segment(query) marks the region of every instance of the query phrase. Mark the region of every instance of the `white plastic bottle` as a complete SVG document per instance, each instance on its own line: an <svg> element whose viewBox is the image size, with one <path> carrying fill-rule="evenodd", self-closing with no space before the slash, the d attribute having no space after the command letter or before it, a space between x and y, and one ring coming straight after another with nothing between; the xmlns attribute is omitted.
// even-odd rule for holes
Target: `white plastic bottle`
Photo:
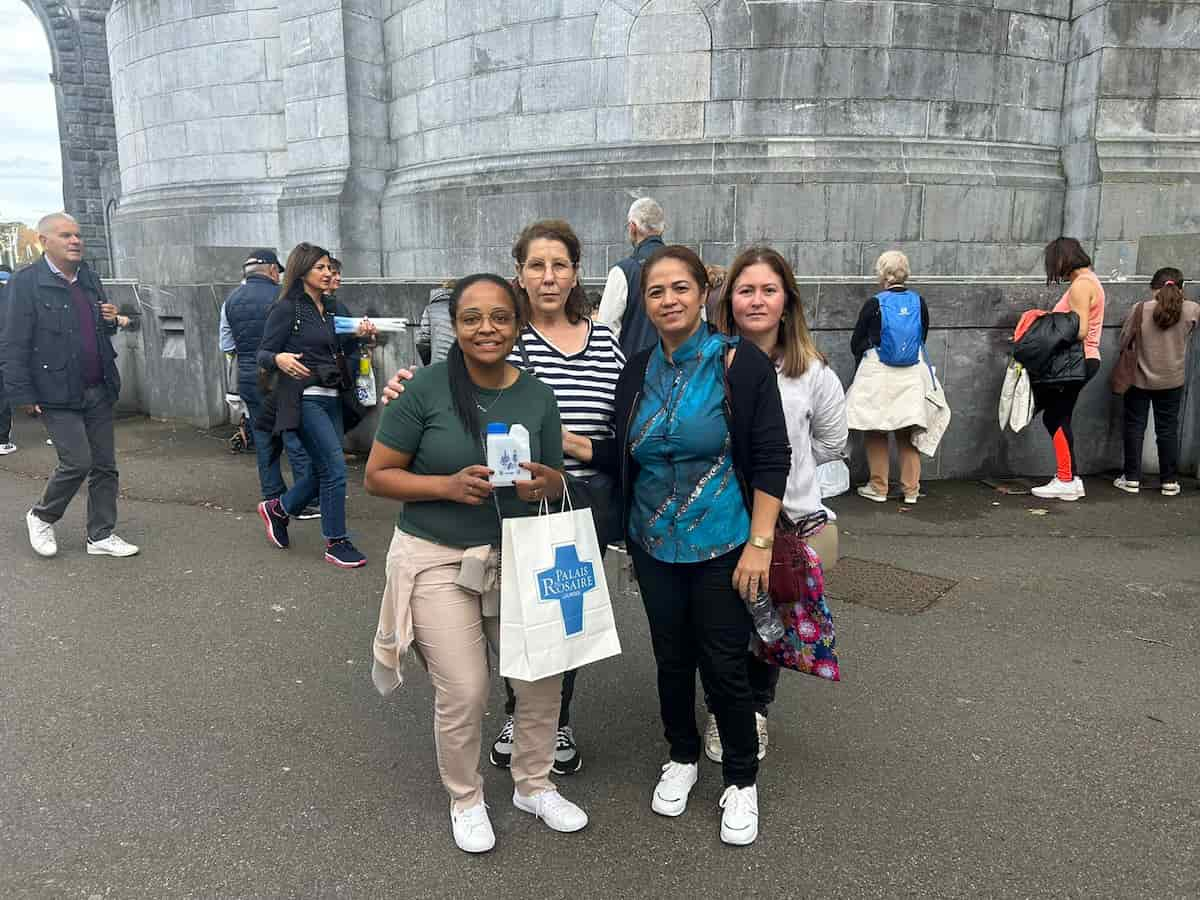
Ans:
<svg viewBox="0 0 1200 900"><path fill-rule="evenodd" d="M512 485L517 481L530 480L533 476L528 470L520 468L520 463L530 461L530 449L528 432L521 424L514 425L510 428L502 423L491 423L487 426L486 439L487 464L493 473L490 479L493 485L501 486Z"/></svg>

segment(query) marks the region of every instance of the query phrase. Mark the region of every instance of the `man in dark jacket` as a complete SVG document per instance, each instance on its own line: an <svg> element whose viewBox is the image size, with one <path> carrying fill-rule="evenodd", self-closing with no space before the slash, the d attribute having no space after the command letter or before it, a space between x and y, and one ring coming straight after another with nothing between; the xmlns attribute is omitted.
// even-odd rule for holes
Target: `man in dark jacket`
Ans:
<svg viewBox="0 0 1200 900"><path fill-rule="evenodd" d="M631 255L619 261L610 271L596 317L616 333L624 355L629 359L658 340L658 334L646 315L641 290L641 273L643 264L655 252L664 246L663 236L666 226L665 213L660 204L651 198L642 197L632 203L627 216L627 235L634 249Z"/></svg>
<svg viewBox="0 0 1200 900"><path fill-rule="evenodd" d="M278 297L282 266L274 250L265 248L252 251L243 264L244 282L228 296L222 308L222 351L237 353L238 394L246 405L254 438L262 499L271 500L284 494L287 488L281 473L280 462L282 452L285 447L295 480L302 479L310 463L296 432L284 432L282 438L260 430L255 426L260 416L262 401L258 388L258 368L256 359L269 309ZM298 518L316 518L320 513L313 507L304 511Z"/></svg>
<svg viewBox="0 0 1200 900"><path fill-rule="evenodd" d="M84 479L88 479L87 554L124 557L136 554L139 550L113 533L117 517L118 473L116 466L113 409L121 388L111 336L116 329L118 309L108 302L98 278L83 260L84 246L77 221L63 212L46 216L37 225L45 256L16 274L6 290L7 309L0 347L5 387L11 403L30 416L41 416L60 460L39 502L25 515L32 548L44 558L58 553L53 525L61 518Z"/></svg>

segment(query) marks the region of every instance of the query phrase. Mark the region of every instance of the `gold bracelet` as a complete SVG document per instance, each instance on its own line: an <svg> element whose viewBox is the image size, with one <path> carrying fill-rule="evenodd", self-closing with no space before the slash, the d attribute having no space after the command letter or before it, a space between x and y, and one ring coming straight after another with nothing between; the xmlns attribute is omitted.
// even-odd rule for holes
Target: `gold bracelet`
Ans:
<svg viewBox="0 0 1200 900"><path fill-rule="evenodd" d="M773 545L773 537L769 538L765 538L760 536L751 536L748 541L748 545L761 549L772 549Z"/></svg>

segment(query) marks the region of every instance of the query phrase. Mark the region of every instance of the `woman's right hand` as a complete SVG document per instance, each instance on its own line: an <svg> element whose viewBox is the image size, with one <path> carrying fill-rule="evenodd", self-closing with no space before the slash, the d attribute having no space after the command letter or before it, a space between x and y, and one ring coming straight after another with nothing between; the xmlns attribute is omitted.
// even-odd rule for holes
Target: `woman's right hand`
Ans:
<svg viewBox="0 0 1200 900"><path fill-rule="evenodd" d="M461 470L447 480L446 500L469 505L482 505L494 490L488 478L493 474L491 469L482 465L472 465Z"/></svg>
<svg viewBox="0 0 1200 900"><path fill-rule="evenodd" d="M562 431L563 441L563 451L567 456L585 463L591 463L593 456L592 440L588 437L575 434L564 427Z"/></svg>
<svg viewBox="0 0 1200 900"><path fill-rule="evenodd" d="M280 352L275 355L275 363L278 370L291 377L299 379L310 377L311 371L299 361L303 353L298 354L286 352Z"/></svg>
<svg viewBox="0 0 1200 900"><path fill-rule="evenodd" d="M410 380L414 377L414 373L409 369L400 369L388 382L384 389L381 400L382 404L386 406L390 401L395 399L401 395L405 390L403 382Z"/></svg>

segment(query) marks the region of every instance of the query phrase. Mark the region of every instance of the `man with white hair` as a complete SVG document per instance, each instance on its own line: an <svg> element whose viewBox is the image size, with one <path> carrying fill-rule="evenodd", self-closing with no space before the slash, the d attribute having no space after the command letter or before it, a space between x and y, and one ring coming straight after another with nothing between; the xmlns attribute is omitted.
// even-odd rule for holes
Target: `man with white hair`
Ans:
<svg viewBox="0 0 1200 900"><path fill-rule="evenodd" d="M666 227L665 213L658 202L647 196L633 201L627 216L627 231L629 239L634 248L632 254L619 261L610 271L601 301L597 318L611 328L617 335L626 359L657 341L657 332L646 315L641 295L641 273L643 264L655 251L664 246L662 235Z"/></svg>
<svg viewBox="0 0 1200 900"><path fill-rule="evenodd" d="M111 336L117 328L118 309L108 301L99 279L83 260L84 244L77 221L61 211L44 217L36 226L45 253L40 260L16 273L8 287L5 324L0 339L0 356L6 390L13 405L30 416L41 416L58 456L58 465L48 481L43 496L25 515L31 545L38 556L53 557L58 551L54 527L86 478L88 485L86 551L89 555L132 556L140 549L115 535L118 491L113 412L121 386Z"/></svg>

